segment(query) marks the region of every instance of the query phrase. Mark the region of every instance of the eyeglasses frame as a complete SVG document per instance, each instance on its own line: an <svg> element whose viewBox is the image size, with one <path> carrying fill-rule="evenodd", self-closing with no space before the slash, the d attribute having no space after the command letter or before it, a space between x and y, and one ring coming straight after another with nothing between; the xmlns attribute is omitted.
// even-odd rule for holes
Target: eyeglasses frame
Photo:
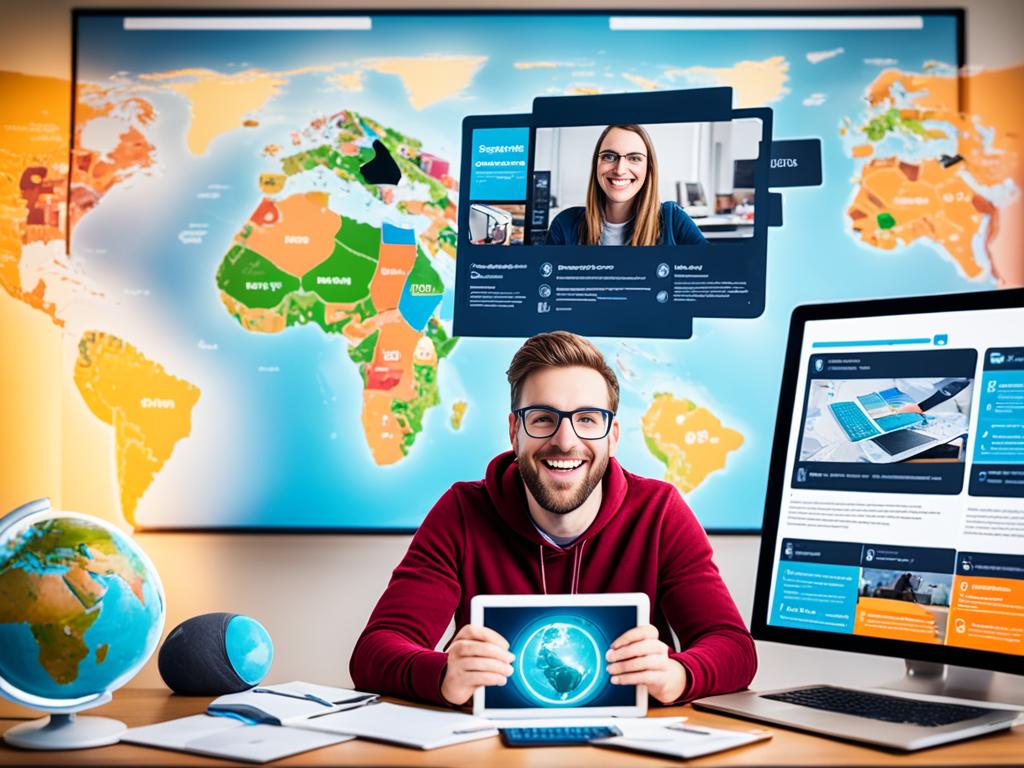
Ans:
<svg viewBox="0 0 1024 768"><path fill-rule="evenodd" d="M612 411L604 408L586 406L569 411L564 411L548 406L534 405L513 409L512 413L518 417L527 435L534 439L548 439L554 436L560 428L563 419L568 417L571 428L578 438L582 440L600 440L606 438L610 432L613 421L616 414ZM583 412L600 412L605 418L605 433L598 437L584 437L579 435L572 417L576 414ZM558 418L551 433L543 437L538 437L531 434L526 426L525 413L532 410L542 410L557 415Z"/></svg>

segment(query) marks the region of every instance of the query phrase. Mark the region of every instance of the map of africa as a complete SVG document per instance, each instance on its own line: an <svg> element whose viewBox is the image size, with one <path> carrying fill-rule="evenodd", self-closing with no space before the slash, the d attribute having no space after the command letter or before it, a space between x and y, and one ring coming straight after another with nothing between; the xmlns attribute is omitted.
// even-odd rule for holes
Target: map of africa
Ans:
<svg viewBox="0 0 1024 768"><path fill-rule="evenodd" d="M824 182L822 188L786 191L784 226L769 235L768 309L757 321L696 320L692 341L598 340L622 383L620 459L627 469L674 483L709 529L753 529L759 527L781 358L789 312L798 302L994 288L1024 283L1020 105L1000 96L1020 88L1024 68L957 75L954 19L926 16L923 29L886 33L809 31L645 34L610 32L607 17L374 17L371 31L343 33L132 32L115 16L80 16L73 136L68 132L68 81L0 72L7 99L1 106L0 196L7 211L0 230L0 285L9 298L45 314L67 340L67 398L107 427L110 444L81 447L108 456L123 519L141 528L413 529L451 482L480 478L490 457L507 447L505 367L521 341L451 337L461 120L466 115L528 111L535 96L727 85L738 107L771 106L777 138L822 137Z"/></svg>

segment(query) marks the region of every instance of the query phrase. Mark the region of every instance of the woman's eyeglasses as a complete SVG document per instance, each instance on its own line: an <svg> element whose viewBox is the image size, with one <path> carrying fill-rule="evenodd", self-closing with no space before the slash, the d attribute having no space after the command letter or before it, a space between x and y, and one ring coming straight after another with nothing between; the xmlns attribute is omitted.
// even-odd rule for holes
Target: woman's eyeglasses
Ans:
<svg viewBox="0 0 1024 768"><path fill-rule="evenodd" d="M642 165L647 159L645 154L641 153L630 153L623 155L610 150L608 151L602 151L598 154L598 158L601 163L611 165L617 165L620 159L624 158L629 165L634 166Z"/></svg>

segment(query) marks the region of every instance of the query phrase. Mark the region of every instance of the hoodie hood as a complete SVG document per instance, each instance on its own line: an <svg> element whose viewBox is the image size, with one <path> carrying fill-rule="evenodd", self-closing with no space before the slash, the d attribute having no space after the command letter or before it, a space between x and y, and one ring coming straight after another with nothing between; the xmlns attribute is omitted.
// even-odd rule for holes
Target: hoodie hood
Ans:
<svg viewBox="0 0 1024 768"><path fill-rule="evenodd" d="M484 482L486 491L502 520L521 537L532 543L546 547L554 547L541 536L535 527L529 514L525 485L513 452L508 451L495 457L488 465ZM625 474L617 460L611 457L602 482L602 504L595 519L582 535L566 549L571 550L597 535L620 510L626 497L627 481Z"/></svg>

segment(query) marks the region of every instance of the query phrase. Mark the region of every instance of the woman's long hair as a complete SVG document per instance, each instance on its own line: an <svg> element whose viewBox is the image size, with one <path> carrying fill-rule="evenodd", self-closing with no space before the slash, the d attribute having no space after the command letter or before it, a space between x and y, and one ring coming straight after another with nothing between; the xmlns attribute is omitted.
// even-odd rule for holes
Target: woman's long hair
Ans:
<svg viewBox="0 0 1024 768"><path fill-rule="evenodd" d="M657 245L661 235L661 227L656 155L652 141L642 126L636 124L608 125L596 142L594 149L584 217L580 229L580 245L596 245L600 243L606 197L597 180L597 171L599 150L606 135L615 128L632 132L640 136L646 148L647 156L647 174L643 185L633 200L633 213L634 217L630 244L637 246Z"/></svg>

